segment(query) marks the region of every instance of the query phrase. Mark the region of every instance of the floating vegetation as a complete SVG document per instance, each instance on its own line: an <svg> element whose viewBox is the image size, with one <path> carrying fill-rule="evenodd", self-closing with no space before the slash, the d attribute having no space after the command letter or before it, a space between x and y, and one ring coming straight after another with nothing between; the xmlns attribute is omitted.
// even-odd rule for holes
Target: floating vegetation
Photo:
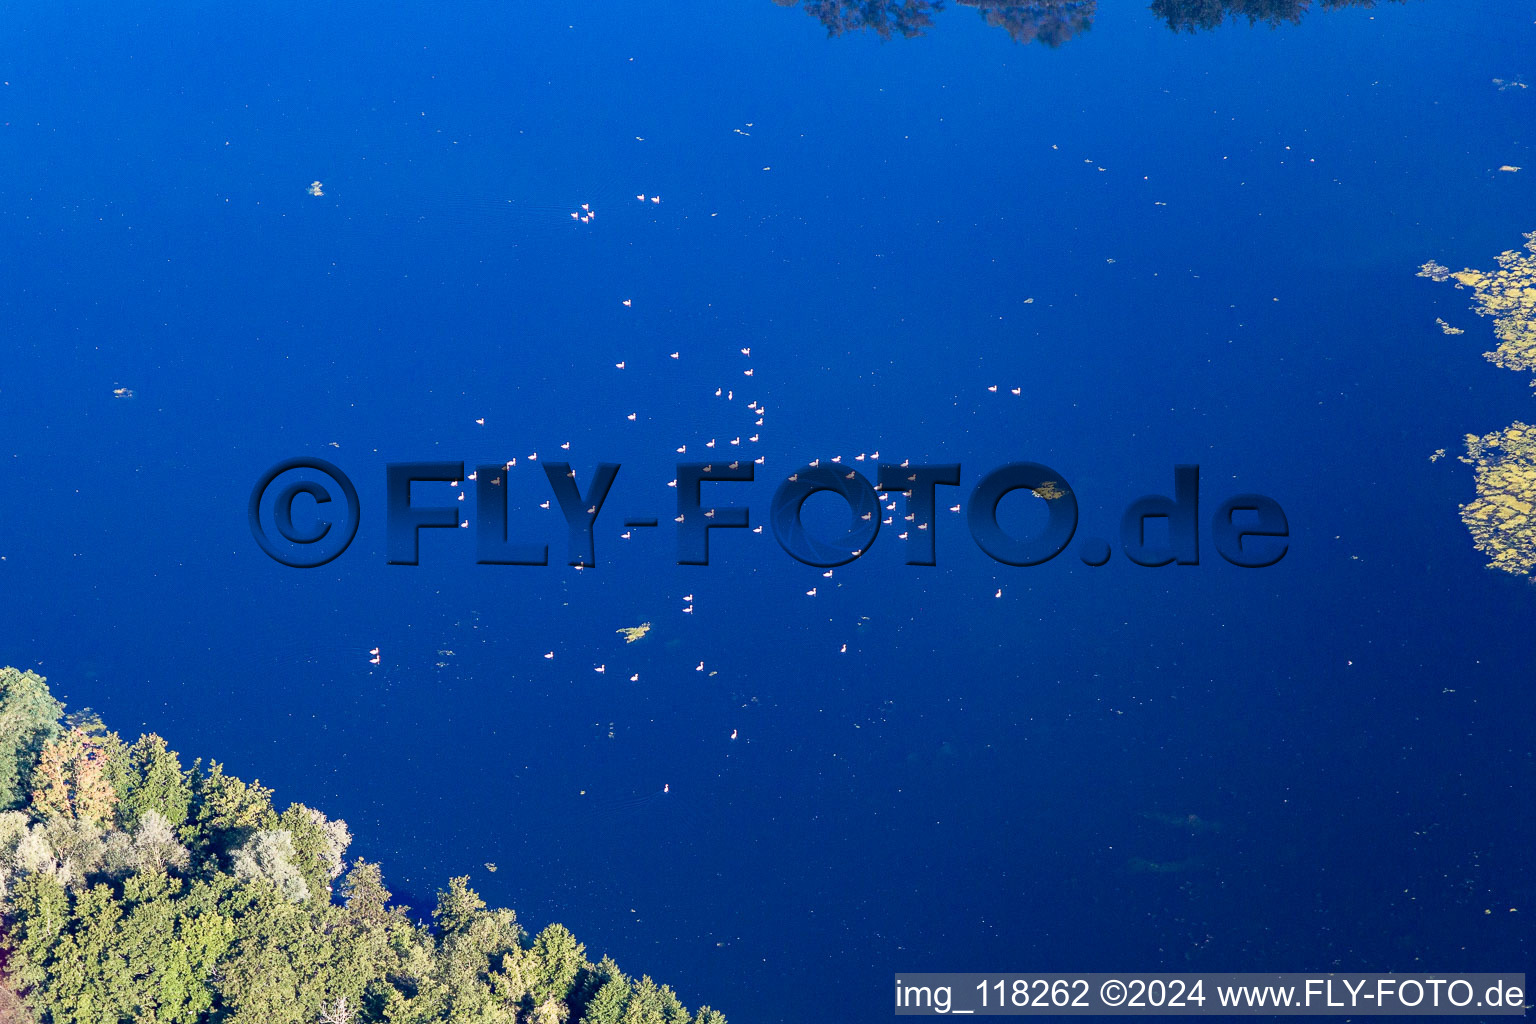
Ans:
<svg viewBox="0 0 1536 1024"><path fill-rule="evenodd" d="M1536 427L1517 421L1505 429L1480 436L1468 434L1466 441L1467 455L1460 460L1475 467L1476 499L1461 507L1461 518L1473 537L1476 548L1490 559L1489 566L1506 572L1536 577L1536 532L1532 528L1532 512L1536 505Z"/></svg>
<svg viewBox="0 0 1536 1024"><path fill-rule="evenodd" d="M1444 334L1449 335L1460 335L1465 333L1463 329L1454 327L1441 318L1437 318L1436 322Z"/></svg>
<svg viewBox="0 0 1536 1024"><path fill-rule="evenodd" d="M1046 481L1030 489L1040 498L1047 500L1057 500L1067 493L1057 481Z"/></svg>
<svg viewBox="0 0 1536 1024"><path fill-rule="evenodd" d="M1492 317L1500 346L1484 357L1502 368L1520 371L1536 370L1536 230L1525 235L1525 252L1514 250L1504 252L1497 259L1498 269L1489 271L1466 269L1453 273L1440 263L1428 262L1422 266L1418 275L1440 282L1453 280L1458 288L1470 288L1474 291L1473 308L1479 315Z"/></svg>
<svg viewBox="0 0 1536 1024"><path fill-rule="evenodd" d="M1475 467L1476 498L1461 507L1461 519L1473 537L1475 548L1489 558L1489 567L1536 578L1536 535L1531 518L1536 499L1536 428L1518 421L1507 427L1481 436L1469 433L1462 461ZM1483 356L1502 368L1523 371L1536 370L1536 230L1526 234L1525 251L1509 250L1497 257L1498 269L1490 271L1467 269L1453 273L1445 266L1432 261L1423 264L1418 275L1439 282L1454 281L1457 288L1473 289L1473 308L1479 315L1492 317L1499 347ZM1452 333L1442 321L1442 330Z"/></svg>
<svg viewBox="0 0 1536 1024"><path fill-rule="evenodd" d="M633 643L642 639L649 631L652 627L651 623L647 621L635 627L622 627L614 632L624 635L625 643Z"/></svg>

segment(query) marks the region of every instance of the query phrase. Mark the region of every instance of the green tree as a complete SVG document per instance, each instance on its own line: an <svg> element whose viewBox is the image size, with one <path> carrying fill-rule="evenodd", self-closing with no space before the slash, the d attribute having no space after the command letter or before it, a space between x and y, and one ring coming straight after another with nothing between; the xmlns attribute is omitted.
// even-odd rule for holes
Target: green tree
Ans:
<svg viewBox="0 0 1536 1024"><path fill-rule="evenodd" d="M145 874L125 882L124 901L131 908L123 923L127 959L135 971L132 1004L134 1020L151 1020L165 1024L197 1024L215 1007L215 990L210 978L235 935L235 923L220 914L202 911L179 897L182 883L162 874Z"/></svg>
<svg viewBox="0 0 1536 1024"><path fill-rule="evenodd" d="M63 705L51 696L44 678L29 670L24 672L12 667L2 667L0 671L0 811L21 806L30 792L32 770L44 746L59 733L59 720L64 711Z"/></svg>
<svg viewBox="0 0 1536 1024"><path fill-rule="evenodd" d="M64 886L51 872L35 872L20 879L14 886L9 903L7 927L4 941L7 977L27 994L48 986L55 960L55 953L69 926L72 911Z"/></svg>
<svg viewBox="0 0 1536 1024"><path fill-rule="evenodd" d="M389 916L388 903L392 895L385 886L380 865L359 858L344 879L342 889L344 904L350 917L362 926L381 926Z"/></svg>
<svg viewBox="0 0 1536 1024"><path fill-rule="evenodd" d="M468 922L443 937L435 959L434 977L441 995L445 1019L456 1021L512 1022L528 988L518 979L517 964L523 952L520 945L523 934L510 910L469 911ZM479 899L471 890L466 890L473 899L466 901L470 907Z"/></svg>
<svg viewBox="0 0 1536 1024"><path fill-rule="evenodd" d="M541 931L535 939L526 962L525 976L530 994L536 1004L542 1004L550 999L566 1000L571 993L578 974L585 962L584 948L562 924L551 924Z"/></svg>
<svg viewBox="0 0 1536 1024"><path fill-rule="evenodd" d="M474 890L468 887L468 875L451 878L447 890L439 890L437 904L432 916L440 933L447 936L466 931L480 913L486 909L486 904Z"/></svg>
<svg viewBox="0 0 1536 1024"><path fill-rule="evenodd" d="M41 1016L52 1024L100 1024L130 1017L126 999L132 987L132 972L126 956L123 908L107 885L96 885L82 892L76 902L71 926L61 937L54 950Z"/></svg>
<svg viewBox="0 0 1536 1024"><path fill-rule="evenodd" d="M292 862L301 874L311 897L329 901L332 882L344 871L344 853L352 838L344 820L328 820L323 813L297 803L289 806L279 819L279 827L290 833L294 852Z"/></svg>
<svg viewBox="0 0 1536 1024"><path fill-rule="evenodd" d="M690 1016L671 989L665 985L658 985L648 976L642 976L638 982L634 983L630 1000L621 1019L621 1024L689 1024Z"/></svg>
<svg viewBox="0 0 1536 1024"><path fill-rule="evenodd" d="M192 826L187 830L206 852L224 852L240 844L257 830L277 828L277 815L271 804L271 790L261 786L258 782L247 784L235 776L226 774L220 762L212 762L206 772L199 771L199 765L194 765Z"/></svg>
<svg viewBox="0 0 1536 1024"><path fill-rule="evenodd" d="M588 1002L579 1024L620 1024L631 996L631 983L612 960L605 957L596 970L597 975L604 979Z"/></svg>
<svg viewBox="0 0 1536 1024"><path fill-rule="evenodd" d="M143 815L152 811L160 815L175 829L179 829L187 822L192 802L192 787L177 754L169 749L165 740L156 734L147 734L125 748L123 757L117 760L112 779L118 795L118 817L120 827L131 832Z"/></svg>
<svg viewBox="0 0 1536 1024"><path fill-rule="evenodd" d="M236 922L233 939L225 955L219 961L215 988L220 1020L229 1024L315 1024L327 1003L340 995L355 1000L360 992L332 992L339 987L336 969L340 944L345 941L334 915L340 908L324 907L317 914L308 904L287 899L275 886L259 884L220 888L218 909Z"/></svg>

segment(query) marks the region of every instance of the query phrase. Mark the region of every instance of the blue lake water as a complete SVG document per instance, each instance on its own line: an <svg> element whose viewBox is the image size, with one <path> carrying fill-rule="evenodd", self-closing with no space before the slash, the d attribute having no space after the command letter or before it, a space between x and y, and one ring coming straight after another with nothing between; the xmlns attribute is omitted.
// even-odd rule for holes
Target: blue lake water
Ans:
<svg viewBox="0 0 1536 1024"><path fill-rule="evenodd" d="M535 928L558 919L588 946L744 1023L884 1020L892 972L915 970L1521 970L1531 959L1536 898L1530 581L1488 569L1457 513L1475 492L1461 441L1532 415L1530 381L1481 358L1497 342L1464 291L1415 276L1424 261L1485 269L1536 227L1536 88L1536 6L1419 0L1178 32L1142 2L1067 5L1085 26L1055 46L1015 40L971 7L951 5L914 37L855 29L830 37L817 16L770 1L539 8L470 2L375 11L353 5L24 7L1 11L0 172L0 662L33 668L123 734L158 731L176 748L344 819L402 901L423 910L457 873ZM935 566L907 565L902 502L864 556L823 576L774 542L769 504L787 473L833 456L874 480L874 462L961 465L961 486L939 487ZM548 567L476 565L475 529L421 531L419 566L388 565L385 466L406 461L500 464L506 468L512 534L551 547ZM299 456L329 459L357 483L362 523L348 551L315 570L278 565L254 543L246 503L263 471ZM1081 511L1076 542L1046 565L1004 566L977 548L956 505L990 469L1026 459L1060 471ZM1118 551L1121 510L1143 494L1171 494L1175 464L1200 465L1201 564L1139 567ZM747 508L761 531L712 529L709 566L677 565L677 463L718 460L754 464L755 482L705 484L706 502ZM1211 545L1208 512L1245 491L1273 497L1291 526L1286 557L1265 569L1230 566ZM569 461L583 489L600 462L622 465L595 529L596 566L567 566L566 527L540 466ZM416 484L415 503L456 505L475 527L475 485ZM1028 494L1004 499L1002 524L1023 535L1045 520ZM835 535L846 512L825 494L804 509L811 530ZM1116 542L1107 566L1078 558L1084 536Z"/></svg>

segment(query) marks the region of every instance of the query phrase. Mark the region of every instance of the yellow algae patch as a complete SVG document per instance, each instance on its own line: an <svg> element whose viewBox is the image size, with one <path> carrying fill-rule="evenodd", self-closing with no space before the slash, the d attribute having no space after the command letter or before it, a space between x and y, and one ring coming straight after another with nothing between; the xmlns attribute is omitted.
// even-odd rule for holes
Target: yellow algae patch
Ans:
<svg viewBox="0 0 1536 1024"><path fill-rule="evenodd" d="M1536 427L1517 421L1505 429L1480 436L1468 434L1466 441L1467 455L1460 460L1474 466L1477 498L1461 507L1461 518L1472 535L1476 548L1490 559L1489 566L1514 574L1522 574L1536 578L1536 530L1532 517L1536 504Z"/></svg>
<svg viewBox="0 0 1536 1024"><path fill-rule="evenodd" d="M1480 315L1493 317L1496 336L1501 340L1498 348L1484 356L1502 368L1521 371L1536 370L1536 230L1523 236L1527 239L1523 252L1519 250L1506 251L1497 258L1498 268L1487 272L1468 268L1451 274L1443 265L1432 262L1423 265L1417 275L1439 281L1453 280L1458 288L1473 289L1473 309Z"/></svg>
<svg viewBox="0 0 1536 1024"><path fill-rule="evenodd" d="M633 643L642 639L652 627L651 622L643 622L639 626L633 627L620 627L616 632L624 635L626 643Z"/></svg>
<svg viewBox="0 0 1536 1024"><path fill-rule="evenodd" d="M1454 327L1441 318L1437 318L1436 322L1440 327L1443 333L1447 335L1460 335L1465 333L1463 329Z"/></svg>
<svg viewBox="0 0 1536 1024"><path fill-rule="evenodd" d="M1066 492L1056 481L1046 481L1031 489L1033 493L1042 498L1048 500L1058 499L1064 496Z"/></svg>
<svg viewBox="0 0 1536 1024"><path fill-rule="evenodd" d="M1461 507L1461 517L1479 551L1488 557L1490 567L1536 579L1536 436L1536 427L1518 421L1505 428L1482 436L1466 435L1466 454L1460 460L1474 467L1476 498ZM1467 268L1457 272L1430 260L1421 267L1419 275L1439 282L1454 281L1455 287L1474 291L1472 308L1480 315L1491 317L1500 343L1496 350L1484 353L1485 358L1504 369L1536 371L1536 230L1525 235L1524 251L1508 250L1497 257L1497 269L1484 271Z"/></svg>

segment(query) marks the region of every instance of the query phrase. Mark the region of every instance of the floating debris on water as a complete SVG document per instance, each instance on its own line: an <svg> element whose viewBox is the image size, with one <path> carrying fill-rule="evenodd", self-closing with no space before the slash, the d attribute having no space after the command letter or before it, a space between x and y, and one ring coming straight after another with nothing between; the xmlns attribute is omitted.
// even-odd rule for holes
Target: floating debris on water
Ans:
<svg viewBox="0 0 1536 1024"><path fill-rule="evenodd" d="M616 630L615 632L623 635L626 643L633 643L643 639L652 627L651 623L647 621L635 627L622 627Z"/></svg>

